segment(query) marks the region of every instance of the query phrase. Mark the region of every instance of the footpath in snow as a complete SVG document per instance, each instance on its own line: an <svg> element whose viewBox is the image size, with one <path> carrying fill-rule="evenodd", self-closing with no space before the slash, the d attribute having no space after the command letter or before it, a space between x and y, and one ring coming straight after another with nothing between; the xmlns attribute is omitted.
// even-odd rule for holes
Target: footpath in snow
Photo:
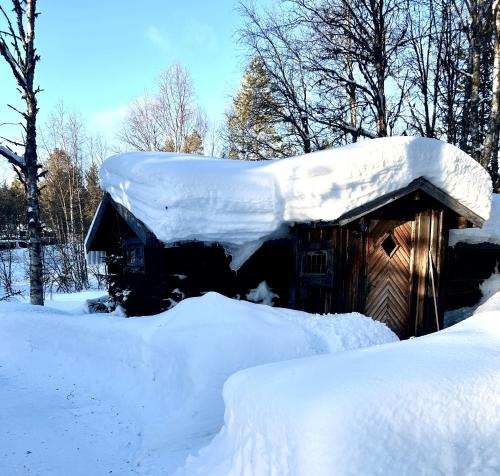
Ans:
<svg viewBox="0 0 500 476"><path fill-rule="evenodd" d="M45 475L171 474L191 455L210 442L224 423L223 384L231 374L252 366L320 354L337 352L396 341L397 337L384 325L357 314L329 316L316 316L301 312L232 300L213 292L199 298L187 299L171 310L157 316L127 319L110 315L83 315L11 302L0 302L0 417L2 436L0 448L0 475Z"/></svg>

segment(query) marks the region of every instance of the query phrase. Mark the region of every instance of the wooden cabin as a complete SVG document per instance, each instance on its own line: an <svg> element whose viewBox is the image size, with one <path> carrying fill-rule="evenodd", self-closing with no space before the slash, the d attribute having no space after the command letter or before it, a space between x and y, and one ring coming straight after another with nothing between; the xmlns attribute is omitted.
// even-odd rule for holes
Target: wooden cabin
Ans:
<svg viewBox="0 0 500 476"><path fill-rule="evenodd" d="M216 291L231 297L245 298L248 291L264 280L278 296L277 305L318 313L360 312L384 322L402 338L433 332L442 327L449 267L448 234L450 229L483 225L483 219L425 179L418 178L405 187L348 212L333 222L323 221L290 224L288 237L267 241L237 272L230 269L230 259L220 244L209 245L199 242L161 243L149 229L129 211L106 194L97 213L87 239L87 252L106 251L110 292L123 304L129 315L152 314L168 308L185 297L197 296L209 291Z"/></svg>
<svg viewBox="0 0 500 476"><path fill-rule="evenodd" d="M482 224L482 219L423 178L419 178L406 187L349 212L332 223L297 224L294 228L296 252L296 294L294 308L321 313L358 311L386 323L401 338L428 333L442 328L444 311L446 307L446 287L448 279L448 233L449 229Z"/></svg>

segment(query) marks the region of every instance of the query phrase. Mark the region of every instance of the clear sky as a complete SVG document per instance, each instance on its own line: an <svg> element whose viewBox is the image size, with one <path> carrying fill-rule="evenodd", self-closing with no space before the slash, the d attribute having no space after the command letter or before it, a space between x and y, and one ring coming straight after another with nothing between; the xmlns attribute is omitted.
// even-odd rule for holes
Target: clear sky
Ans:
<svg viewBox="0 0 500 476"><path fill-rule="evenodd" d="M213 120L219 120L239 84L244 67L244 51L238 46L235 34L242 21L236 9L238 0L91 0L79 1L57 0L38 0L38 9L41 13L37 27L38 51L42 58L38 64L37 81L44 90L39 96L41 124L60 101L64 102L68 110L80 113L90 130L97 131L112 139L128 105L134 98L153 88L158 75L171 63L180 62L190 70L200 103ZM10 72L0 57L0 123L19 119L6 107L6 103L21 106ZM9 127L0 127L0 136L12 133ZM257 5L269 5L273 0L258 0ZM5 173L5 166L0 161L0 181Z"/></svg>

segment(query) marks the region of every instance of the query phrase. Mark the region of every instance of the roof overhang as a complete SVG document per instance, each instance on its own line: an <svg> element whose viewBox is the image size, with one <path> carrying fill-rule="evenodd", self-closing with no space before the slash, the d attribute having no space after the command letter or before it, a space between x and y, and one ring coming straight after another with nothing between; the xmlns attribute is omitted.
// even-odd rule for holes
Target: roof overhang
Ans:
<svg viewBox="0 0 500 476"><path fill-rule="evenodd" d="M395 201L417 191L421 190L453 211L459 216L464 218L476 227L482 227L485 220L460 202L449 195L434 185L423 177L419 177L406 186L395 191L383 195L364 205L354 208L337 219L334 223L342 226L350 223Z"/></svg>
<svg viewBox="0 0 500 476"><path fill-rule="evenodd" d="M93 250L93 246L104 218L110 207L124 220L134 233L144 245L153 245L158 244L158 240L154 234L150 231L142 221L138 219L124 206L114 201L108 193L105 194L97 210L85 241L86 252Z"/></svg>

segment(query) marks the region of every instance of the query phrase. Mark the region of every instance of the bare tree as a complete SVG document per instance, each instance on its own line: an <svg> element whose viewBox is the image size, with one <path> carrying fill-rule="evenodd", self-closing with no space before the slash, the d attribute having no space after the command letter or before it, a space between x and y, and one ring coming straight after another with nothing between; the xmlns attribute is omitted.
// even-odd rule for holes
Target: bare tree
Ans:
<svg viewBox="0 0 500 476"><path fill-rule="evenodd" d="M311 68L318 76L318 80L324 95L332 97L331 107L325 107L324 119L330 120L333 127L354 133L353 139L358 135L368 137L381 137L393 133L392 129L400 117L403 96L406 92L405 78L399 78L400 64L400 52L408 40L406 27L401 20L405 4L400 0L373 1L353 0L318 1L314 0L291 0L302 13L301 17L309 26L314 43L308 48ZM345 99L339 102L339 92ZM344 119L349 111L349 120ZM352 119L357 116L357 125ZM353 114L353 107L358 111Z"/></svg>
<svg viewBox="0 0 500 476"><path fill-rule="evenodd" d="M9 247L10 243L7 243L7 247L4 249L0 248L0 289L4 288L0 296L0 301L7 299L13 296L20 295L21 291L14 289L14 267L17 266L18 257L16 255L14 250Z"/></svg>
<svg viewBox="0 0 500 476"><path fill-rule="evenodd" d="M67 113L61 103L50 116L43 129L42 140L47 158L45 165L48 172L41 195L43 220L49 224L57 240L56 249L46 253L46 257L52 258L55 252L59 255L58 266L50 266L53 271L62 271L62 275L52 276L59 284L61 290L68 292L74 289L79 290L88 287L88 273L85 259L84 240L89 220L86 203L90 197L86 181L86 174L92 165L89 158L89 145L95 145L95 141L90 142L82 122L75 113Z"/></svg>
<svg viewBox="0 0 500 476"><path fill-rule="evenodd" d="M487 133L481 158L481 162L485 167L489 166L494 183L498 188L499 182L498 155L499 151L500 117L500 4L499 0L495 0L492 4L492 17L494 24L494 59L492 83L492 92L491 109Z"/></svg>
<svg viewBox="0 0 500 476"><path fill-rule="evenodd" d="M455 13L460 19L461 27L466 33L466 66L461 72L463 76L463 112L461 121L460 142L460 147L472 155L475 159L480 160L488 119L490 115L490 88L491 74L493 66L493 41L492 0L455 0Z"/></svg>
<svg viewBox="0 0 500 476"><path fill-rule="evenodd" d="M147 94L143 97L136 100L130 107L119 137L125 144L137 150L184 152L192 153L203 151L202 143L207 130L207 119L205 114L198 105L191 78L188 70L179 64L175 64L167 69L160 77L157 92L153 95Z"/></svg>
<svg viewBox="0 0 500 476"><path fill-rule="evenodd" d="M421 136L432 137L439 137L439 109L438 104L440 89L440 80L443 67L443 52L446 30L441 19L439 8L435 0L408 0L406 8L407 22L407 27L409 34L408 54L405 55L409 82L409 94L405 95L409 117L407 121L411 132L416 132Z"/></svg>
<svg viewBox="0 0 500 476"><path fill-rule="evenodd" d="M129 107L125 121L119 136L120 140L129 146L136 150L147 151L154 151L163 150L165 138L159 125L158 114L158 103L152 98L146 95L143 97L137 98Z"/></svg>
<svg viewBox="0 0 500 476"><path fill-rule="evenodd" d="M0 145L0 155L7 159L12 165L26 189L27 215L27 222L29 241L30 269L30 300L32 304L44 304L43 287L42 249L38 182L40 177L37 150L37 115L38 111L37 98L40 88L34 86L35 71L36 65L40 58L36 51L35 44L35 23L38 16L36 9L36 0L12 0L12 21L2 5L0 11L6 23L6 29L0 32L0 53L9 67L17 83L22 98L25 103L25 111L21 111L11 106L10 107L18 112L22 118L25 139L23 143L9 142L15 146L25 148L22 156L16 154L8 147Z"/></svg>
<svg viewBox="0 0 500 476"><path fill-rule="evenodd" d="M248 47L250 58L257 58L264 67L268 78L276 107L273 116L276 127L281 124L281 129L277 131L281 138L286 141L287 137L291 148L295 148L297 152L307 153L320 148L322 143L320 131L314 129L311 119L310 111L313 102L311 97L310 78L305 62L302 37L299 25L291 18L288 11L273 10L258 12L253 4L241 2L240 11L246 21L240 32L240 41Z"/></svg>

